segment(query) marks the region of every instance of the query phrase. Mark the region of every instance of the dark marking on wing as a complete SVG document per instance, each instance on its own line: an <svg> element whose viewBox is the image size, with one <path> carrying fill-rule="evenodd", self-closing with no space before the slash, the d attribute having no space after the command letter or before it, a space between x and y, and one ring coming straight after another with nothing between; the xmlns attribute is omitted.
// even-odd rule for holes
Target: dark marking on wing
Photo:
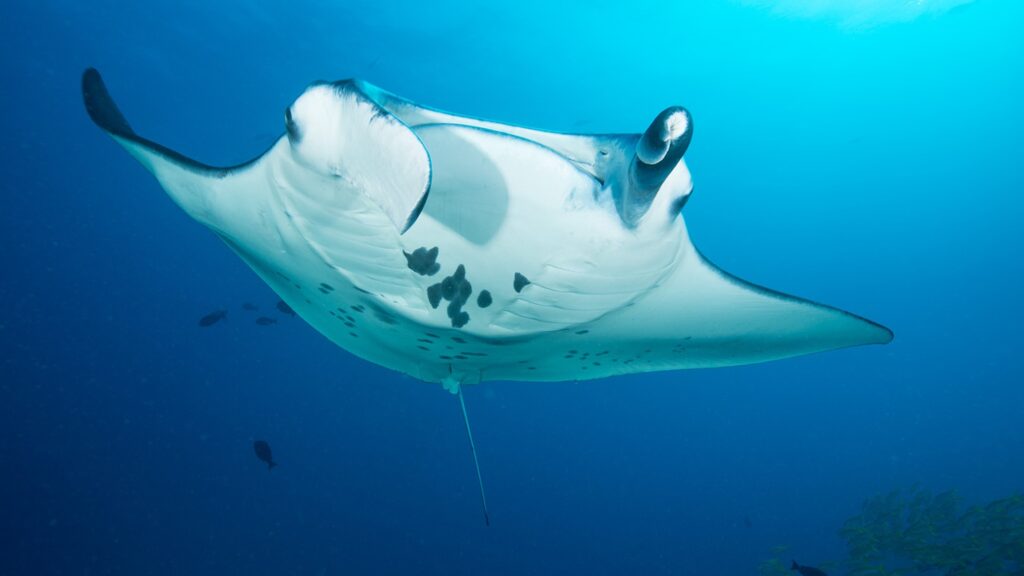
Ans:
<svg viewBox="0 0 1024 576"><path fill-rule="evenodd" d="M518 293L527 285L531 282L522 274L516 271L514 278L513 287L516 293Z"/></svg>
<svg viewBox="0 0 1024 576"><path fill-rule="evenodd" d="M488 290L482 290L478 296L477 305L481 308L486 308L492 304L493 300L492 296Z"/></svg>
<svg viewBox="0 0 1024 576"><path fill-rule="evenodd" d="M441 283L433 285L427 289L428 297L433 307L437 307L434 303L436 299L438 306L441 298L449 302L446 311L453 327L460 328L466 325L470 320L469 314L462 309L472 293L472 285L466 278L466 270L464 265L460 264L453 274L443 279Z"/></svg>
<svg viewBox="0 0 1024 576"><path fill-rule="evenodd" d="M392 314L382 307L372 303L368 303L369 306L373 312L375 318L383 323L391 325L397 324L397 320Z"/></svg>
<svg viewBox="0 0 1024 576"><path fill-rule="evenodd" d="M418 248L411 253L403 252L406 258L409 269L421 275L430 276L436 274L440 269L440 264L436 262L440 250L436 246L428 250L425 246Z"/></svg>
<svg viewBox="0 0 1024 576"><path fill-rule="evenodd" d="M437 283L427 287L427 294L430 305L435 309L438 307L442 298L442 283Z"/></svg>

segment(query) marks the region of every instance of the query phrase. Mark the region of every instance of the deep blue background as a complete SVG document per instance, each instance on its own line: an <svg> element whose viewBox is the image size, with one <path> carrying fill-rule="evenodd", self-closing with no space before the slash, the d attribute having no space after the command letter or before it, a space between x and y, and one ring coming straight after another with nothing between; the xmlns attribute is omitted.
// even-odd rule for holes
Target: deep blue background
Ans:
<svg viewBox="0 0 1024 576"><path fill-rule="evenodd" d="M740 2L514 3L291 3L137 2L50 0L0 8L0 201L0 574L748 574L781 543L803 562L841 558L837 529L867 496L916 483L980 500L1024 490L1023 231L1024 6L1014 0L985 0L908 22L857 26L789 16ZM261 328L239 306L249 300L271 314L276 297L219 240L176 209L146 172L89 122L79 101L79 76L85 66L97 66L138 132L208 163L235 163L261 152L282 130L282 112L310 80L358 76L419 102L458 112L553 129L604 132L639 131L666 105L681 103L692 111L697 128L688 159L697 188L684 213L695 242L714 262L748 280L849 309L892 327L896 342L749 367L635 376L575 384L490 383L466 390L494 521L484 528L458 402L440 389L356 360L296 319ZM281 467L268 474L251 453L253 438L269 439ZM223 306L229 321L204 331L195 320Z"/></svg>

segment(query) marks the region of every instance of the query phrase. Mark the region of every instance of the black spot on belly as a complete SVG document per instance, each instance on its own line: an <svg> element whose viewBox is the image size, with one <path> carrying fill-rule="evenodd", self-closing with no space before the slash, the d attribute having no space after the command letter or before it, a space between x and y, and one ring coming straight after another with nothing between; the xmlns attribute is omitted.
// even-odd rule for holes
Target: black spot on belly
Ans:
<svg viewBox="0 0 1024 576"><path fill-rule="evenodd" d="M397 322L393 315L381 308L374 306L373 308L374 316L376 319L385 324L392 325L396 324Z"/></svg>
<svg viewBox="0 0 1024 576"><path fill-rule="evenodd" d="M469 319L468 313L463 311L461 312L453 313L449 310L449 316L451 320L453 327L460 328L464 326L468 323Z"/></svg>
<svg viewBox="0 0 1024 576"><path fill-rule="evenodd" d="M436 262L439 251L438 247L434 247L428 250L426 247L419 247L412 254L402 251L406 258L408 267L415 272L419 274L428 276L436 274L440 269L440 264Z"/></svg>
<svg viewBox="0 0 1024 576"><path fill-rule="evenodd" d="M432 285L427 288L427 294L430 305L435 309L438 307L442 298L442 283L438 283Z"/></svg>
<svg viewBox="0 0 1024 576"><path fill-rule="evenodd" d="M574 333L578 335L583 335L589 333L589 330L583 329L585 330L579 330Z"/></svg>
<svg viewBox="0 0 1024 576"><path fill-rule="evenodd" d="M331 292L335 289L330 285L324 282L320 283L320 287L321 291Z"/></svg>
<svg viewBox="0 0 1024 576"><path fill-rule="evenodd" d="M478 296L477 305L481 308L485 308L491 305L493 301L493 299L489 291L483 289Z"/></svg>
<svg viewBox="0 0 1024 576"><path fill-rule="evenodd" d="M522 274L516 271L514 278L513 289L518 293L527 285L531 282Z"/></svg>
<svg viewBox="0 0 1024 576"><path fill-rule="evenodd" d="M427 292L431 305L435 308L440 304L440 300L443 299L449 302L446 311L453 327L460 328L466 325L470 319L469 314L462 309L472 293L472 285L466 278L465 266L460 264L452 275L443 279L441 283L428 287Z"/></svg>

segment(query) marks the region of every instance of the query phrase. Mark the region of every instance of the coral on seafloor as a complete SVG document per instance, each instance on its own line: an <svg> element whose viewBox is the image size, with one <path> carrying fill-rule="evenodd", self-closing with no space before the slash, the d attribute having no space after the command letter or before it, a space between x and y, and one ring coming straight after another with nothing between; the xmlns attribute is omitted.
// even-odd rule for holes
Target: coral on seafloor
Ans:
<svg viewBox="0 0 1024 576"><path fill-rule="evenodd" d="M1015 495L979 505L965 506L963 500L953 491L935 494L919 488L872 497L863 503L860 513L845 522L838 534L846 541L848 557L838 564L823 564L819 567L830 575L873 576L1024 576L1024 495ZM783 547L773 550L775 557L759 564L760 576L781 576L792 573Z"/></svg>

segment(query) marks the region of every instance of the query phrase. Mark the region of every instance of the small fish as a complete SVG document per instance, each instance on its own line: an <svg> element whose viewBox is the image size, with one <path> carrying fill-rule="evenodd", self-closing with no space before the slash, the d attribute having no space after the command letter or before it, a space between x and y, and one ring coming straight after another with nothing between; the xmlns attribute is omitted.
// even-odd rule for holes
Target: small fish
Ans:
<svg viewBox="0 0 1024 576"><path fill-rule="evenodd" d="M279 300L276 306L279 311L283 313L288 315L295 316L296 314L294 310L286 303L282 300Z"/></svg>
<svg viewBox="0 0 1024 576"><path fill-rule="evenodd" d="M244 302L246 303L243 303L242 308L247 311L253 311L258 310L258 306L248 302Z"/></svg>
<svg viewBox="0 0 1024 576"><path fill-rule="evenodd" d="M261 316L261 317L257 318L255 322L259 325L264 326L272 325L277 323L276 319Z"/></svg>
<svg viewBox="0 0 1024 576"><path fill-rule="evenodd" d="M204 327L209 327L227 318L227 310L217 310L202 317L198 322L199 326Z"/></svg>
<svg viewBox="0 0 1024 576"><path fill-rule="evenodd" d="M750 528L752 527L752 522L749 516L745 516L744 519L744 523L745 527L749 529Z"/></svg>
<svg viewBox="0 0 1024 576"><path fill-rule="evenodd" d="M798 564L794 559L792 562L791 570L799 572L802 576L828 576L825 572L817 568L812 567L808 566L802 566Z"/></svg>
<svg viewBox="0 0 1024 576"><path fill-rule="evenodd" d="M272 469L278 464L273 461L270 445L266 441L260 440L254 441L253 448L258 459L268 464L268 470Z"/></svg>

